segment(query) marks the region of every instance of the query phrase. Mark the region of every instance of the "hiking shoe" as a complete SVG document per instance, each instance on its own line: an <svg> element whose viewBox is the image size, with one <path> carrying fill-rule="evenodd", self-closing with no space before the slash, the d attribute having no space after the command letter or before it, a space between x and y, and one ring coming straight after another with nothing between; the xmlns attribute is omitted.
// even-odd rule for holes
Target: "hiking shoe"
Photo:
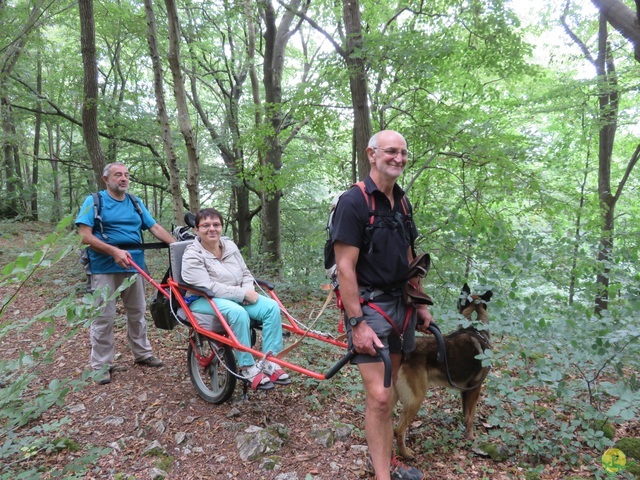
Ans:
<svg viewBox="0 0 640 480"><path fill-rule="evenodd" d="M161 360L156 357L152 356L146 358L142 360L138 360L134 362L138 365L157 368L164 366L164 364Z"/></svg>
<svg viewBox="0 0 640 480"><path fill-rule="evenodd" d="M241 368L241 374L244 380L250 385L253 390L269 390L275 387L267 375L266 375L255 365L250 366Z"/></svg>
<svg viewBox="0 0 640 480"><path fill-rule="evenodd" d="M128 367L124 365L114 365L109 368L109 372L111 373L124 372L128 370Z"/></svg>
<svg viewBox="0 0 640 480"><path fill-rule="evenodd" d="M109 371L106 371L104 374L96 376L95 381L100 385L105 385L111 383L111 376Z"/></svg>
<svg viewBox="0 0 640 480"><path fill-rule="evenodd" d="M264 365L263 372L269 377L270 381L276 384L283 385L289 385L291 382L290 376L283 370L281 369L279 365L275 363L270 361L266 361Z"/></svg>
<svg viewBox="0 0 640 480"><path fill-rule="evenodd" d="M414 467L404 464L399 456L393 456L391 460L390 468L391 478L393 480L425 480L425 475L421 471Z"/></svg>

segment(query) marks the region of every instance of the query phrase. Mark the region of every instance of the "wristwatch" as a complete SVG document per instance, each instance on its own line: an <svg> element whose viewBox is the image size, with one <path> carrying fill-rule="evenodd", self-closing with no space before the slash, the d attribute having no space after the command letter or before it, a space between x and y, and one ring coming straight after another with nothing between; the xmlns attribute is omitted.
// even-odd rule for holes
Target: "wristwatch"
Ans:
<svg viewBox="0 0 640 480"><path fill-rule="evenodd" d="M357 326L360 322L364 321L364 317L362 316L358 316L360 317L350 317L348 320L349 325L352 327L353 327Z"/></svg>

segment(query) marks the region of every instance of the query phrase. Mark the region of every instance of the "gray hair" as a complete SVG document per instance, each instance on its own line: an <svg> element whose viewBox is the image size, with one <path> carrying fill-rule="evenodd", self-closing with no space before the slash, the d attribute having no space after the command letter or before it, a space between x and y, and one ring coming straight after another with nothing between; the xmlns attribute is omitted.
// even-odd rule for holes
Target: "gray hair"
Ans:
<svg viewBox="0 0 640 480"><path fill-rule="evenodd" d="M109 175L110 169L114 166L122 166L126 168L128 167L121 162L113 162L106 165L103 170L103 177L108 177Z"/></svg>
<svg viewBox="0 0 640 480"><path fill-rule="evenodd" d="M391 132L395 133L399 135L405 140L405 145L406 143L406 139L398 132L394 130L383 130L374 134L370 139L368 143L368 148L372 148L374 149L378 148L378 139L380 135L381 134L385 132Z"/></svg>
<svg viewBox="0 0 640 480"><path fill-rule="evenodd" d="M371 137L368 143L368 147L370 148L374 148L374 149L378 147L378 140L379 134L382 132L377 132Z"/></svg>

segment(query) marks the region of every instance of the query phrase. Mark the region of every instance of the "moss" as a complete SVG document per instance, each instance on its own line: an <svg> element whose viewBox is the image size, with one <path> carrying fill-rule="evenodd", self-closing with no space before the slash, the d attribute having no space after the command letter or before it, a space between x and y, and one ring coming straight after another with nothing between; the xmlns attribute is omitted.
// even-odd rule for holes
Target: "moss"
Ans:
<svg viewBox="0 0 640 480"><path fill-rule="evenodd" d="M505 446L498 444L494 444L486 442L479 444L479 448L487 454L493 461L498 462L504 462L509 458L509 454Z"/></svg>
<svg viewBox="0 0 640 480"><path fill-rule="evenodd" d="M625 437L617 441L614 448L617 448L623 452L627 458L631 458L636 460L640 460L640 437Z"/></svg>
<svg viewBox="0 0 640 480"><path fill-rule="evenodd" d="M607 439L611 440L615 437L616 431L615 427L611 424L610 423L606 423L601 429L604 435Z"/></svg>
<svg viewBox="0 0 640 480"><path fill-rule="evenodd" d="M67 449L73 452L79 451L81 448L79 444L73 440L66 437L58 439L55 443L55 448L58 450L62 450Z"/></svg>
<svg viewBox="0 0 640 480"><path fill-rule="evenodd" d="M157 456L159 457L164 456L164 451L163 449L158 447L159 448L153 448L145 452L145 455L152 456Z"/></svg>
<svg viewBox="0 0 640 480"><path fill-rule="evenodd" d="M634 475L636 479L640 479L640 465L637 463L633 463L627 467L626 471Z"/></svg>
<svg viewBox="0 0 640 480"><path fill-rule="evenodd" d="M262 469L269 471L274 471L277 467L279 463L279 458L276 456L268 456L270 457L265 457L260 465Z"/></svg>
<svg viewBox="0 0 640 480"><path fill-rule="evenodd" d="M157 468L166 472L170 471L173 464L173 457L164 455L159 455L159 459L157 463L156 464Z"/></svg>
<svg viewBox="0 0 640 480"><path fill-rule="evenodd" d="M531 471L525 473L525 480L540 480L541 477L539 472Z"/></svg>
<svg viewBox="0 0 640 480"><path fill-rule="evenodd" d="M623 452L627 458L627 465L625 469L628 472L640 479L640 437L626 437L618 440L614 446Z"/></svg>

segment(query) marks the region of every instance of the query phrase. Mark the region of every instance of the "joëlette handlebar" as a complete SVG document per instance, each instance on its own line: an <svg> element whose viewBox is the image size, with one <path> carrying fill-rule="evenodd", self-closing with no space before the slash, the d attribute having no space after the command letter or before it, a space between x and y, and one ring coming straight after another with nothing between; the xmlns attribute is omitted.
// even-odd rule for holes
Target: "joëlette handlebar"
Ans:
<svg viewBox="0 0 640 480"><path fill-rule="evenodd" d="M387 350L376 347L375 348L382 359L384 366L384 388L390 388L391 386L392 367L389 354ZM357 351L351 350L346 354L325 374L325 378L328 379L332 377L345 365L354 357L357 355Z"/></svg>
<svg viewBox="0 0 640 480"><path fill-rule="evenodd" d="M446 357L445 344L443 336L438 326L432 321L428 328L428 329L434 336L436 340L438 346L437 359L437 363L443 363Z"/></svg>

